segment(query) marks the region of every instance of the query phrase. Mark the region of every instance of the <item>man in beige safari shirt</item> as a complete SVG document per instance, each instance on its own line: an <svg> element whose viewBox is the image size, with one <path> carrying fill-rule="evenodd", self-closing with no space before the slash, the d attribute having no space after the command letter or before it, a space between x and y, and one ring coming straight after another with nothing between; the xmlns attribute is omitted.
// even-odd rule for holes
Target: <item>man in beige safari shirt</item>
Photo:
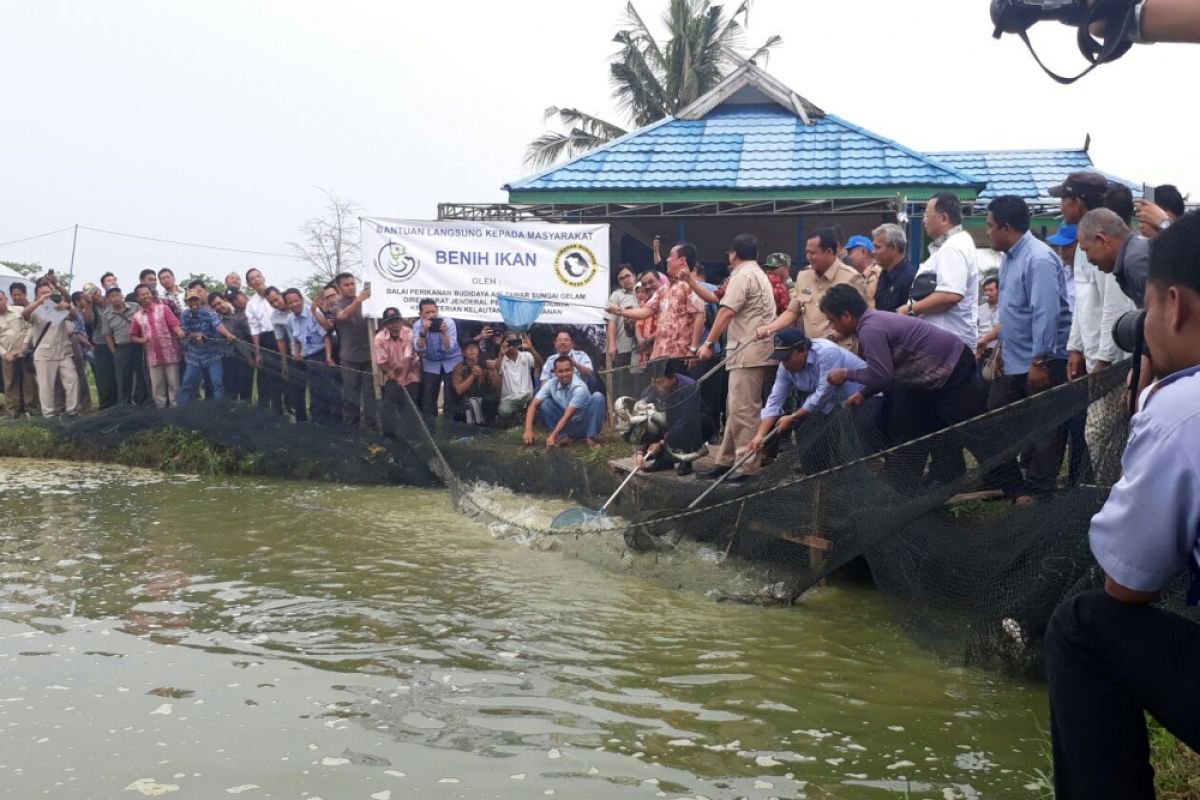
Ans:
<svg viewBox="0 0 1200 800"><path fill-rule="evenodd" d="M765 380L776 371L777 365L771 358L772 343L756 339L757 328L772 323L776 311L772 288L767 276L757 262L758 239L749 233L734 237L729 254L731 274L717 315L706 341L698 348L697 355L703 362L712 359L712 345L727 331L725 364L728 375L728 393L725 432L712 469L695 474L699 478L715 479L728 472L739 455L745 453L759 426ZM740 467L740 475L732 476L726 481L738 481L758 474L761 470L760 457L753 457Z"/></svg>

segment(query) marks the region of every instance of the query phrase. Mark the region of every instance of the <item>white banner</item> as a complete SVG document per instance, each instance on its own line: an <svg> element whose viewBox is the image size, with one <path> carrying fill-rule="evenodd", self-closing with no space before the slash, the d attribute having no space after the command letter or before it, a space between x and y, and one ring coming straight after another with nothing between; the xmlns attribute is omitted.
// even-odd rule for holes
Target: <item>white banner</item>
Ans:
<svg viewBox="0 0 1200 800"><path fill-rule="evenodd" d="M416 317L421 298L436 300L441 316L484 322L502 320L496 301L497 293L602 307L596 308L548 303L537 321L546 323L603 324L603 309L609 294L609 225L579 225L532 222L415 221L364 217L361 222L363 280L371 282L372 296L364 305L366 315L379 318L386 307L396 306L404 317Z"/></svg>

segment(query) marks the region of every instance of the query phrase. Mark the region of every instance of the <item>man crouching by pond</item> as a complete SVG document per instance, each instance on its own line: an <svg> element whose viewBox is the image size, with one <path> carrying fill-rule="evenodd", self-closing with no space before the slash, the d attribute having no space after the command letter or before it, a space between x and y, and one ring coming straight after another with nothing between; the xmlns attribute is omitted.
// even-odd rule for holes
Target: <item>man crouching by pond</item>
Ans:
<svg viewBox="0 0 1200 800"><path fill-rule="evenodd" d="M599 437L606 411L604 396L598 392L589 392L586 383L576 373L574 360L568 355L559 355L553 362L553 379L544 382L527 410L523 441L527 446L535 442L534 427L535 419L539 419L550 432L546 440L546 447L566 446L574 439L586 438L589 447L600 446Z"/></svg>

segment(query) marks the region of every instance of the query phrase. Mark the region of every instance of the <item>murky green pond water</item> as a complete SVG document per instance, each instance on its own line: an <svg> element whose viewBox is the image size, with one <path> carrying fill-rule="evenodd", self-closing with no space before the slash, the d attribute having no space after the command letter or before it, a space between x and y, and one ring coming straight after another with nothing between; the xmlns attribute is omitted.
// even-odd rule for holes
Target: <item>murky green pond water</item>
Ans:
<svg viewBox="0 0 1200 800"><path fill-rule="evenodd" d="M945 665L907 640L870 589L830 588L811 593L799 608L769 610L721 604L505 539L455 513L440 492L167 476L115 467L0 460L0 795L23 798L219 797L270 798L717 798L1026 797L1031 773L1042 764L1036 718L1045 718L1043 689Z"/></svg>

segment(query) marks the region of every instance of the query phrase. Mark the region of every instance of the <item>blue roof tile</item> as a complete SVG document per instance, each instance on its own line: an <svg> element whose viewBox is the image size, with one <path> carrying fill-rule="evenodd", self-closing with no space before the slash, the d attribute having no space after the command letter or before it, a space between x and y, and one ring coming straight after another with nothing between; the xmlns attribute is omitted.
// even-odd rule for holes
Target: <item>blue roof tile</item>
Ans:
<svg viewBox="0 0 1200 800"><path fill-rule="evenodd" d="M505 189L521 191L618 189L627 190L665 190L703 187L732 190L779 189L832 189L862 186L894 186L931 185L951 188L981 186L983 182L967 171L902 146L829 114L808 125L780 105L719 105L702 120L663 120L550 170L509 184Z"/></svg>
<svg viewBox="0 0 1200 800"><path fill-rule="evenodd" d="M1070 172L1088 170L1100 172L1111 180L1125 184L1140 195L1140 184L1096 170L1087 151L1081 150L1033 150L942 152L929 153L932 158L979 178L987 184L987 188L979 195L979 200L986 201L1002 195L1017 195L1029 201L1050 204L1058 201L1048 195L1048 189L1059 184Z"/></svg>

